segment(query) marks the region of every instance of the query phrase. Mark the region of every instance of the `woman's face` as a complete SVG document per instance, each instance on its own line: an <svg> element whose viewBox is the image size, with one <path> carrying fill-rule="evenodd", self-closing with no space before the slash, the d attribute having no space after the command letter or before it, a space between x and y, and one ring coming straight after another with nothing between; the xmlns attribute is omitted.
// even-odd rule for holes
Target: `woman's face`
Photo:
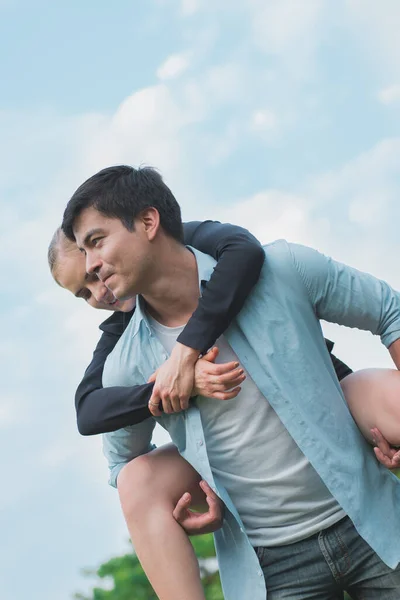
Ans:
<svg viewBox="0 0 400 600"><path fill-rule="evenodd" d="M61 286L71 292L78 298L82 298L94 308L115 311L129 312L135 306L135 299L133 298L122 301L116 300L113 294L98 278L95 274L90 275L86 273L85 256L79 251L77 247L71 244L70 247L63 248L59 251L57 263L53 273L54 277Z"/></svg>

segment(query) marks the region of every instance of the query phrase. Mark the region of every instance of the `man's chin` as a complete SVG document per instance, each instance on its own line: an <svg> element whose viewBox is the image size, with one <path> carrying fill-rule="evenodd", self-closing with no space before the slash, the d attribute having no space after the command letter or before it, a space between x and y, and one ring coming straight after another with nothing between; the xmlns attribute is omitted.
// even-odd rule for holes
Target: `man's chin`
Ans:
<svg viewBox="0 0 400 600"><path fill-rule="evenodd" d="M122 300L118 302L118 310L122 312L129 312L134 308L136 301L135 303L135 298L127 298L129 299Z"/></svg>
<svg viewBox="0 0 400 600"><path fill-rule="evenodd" d="M133 308L135 305L135 298L130 295L126 295L122 293L121 295L117 295L118 291L117 293L113 292L115 296L116 300L114 306L113 305L113 310L117 310L123 312L130 312Z"/></svg>

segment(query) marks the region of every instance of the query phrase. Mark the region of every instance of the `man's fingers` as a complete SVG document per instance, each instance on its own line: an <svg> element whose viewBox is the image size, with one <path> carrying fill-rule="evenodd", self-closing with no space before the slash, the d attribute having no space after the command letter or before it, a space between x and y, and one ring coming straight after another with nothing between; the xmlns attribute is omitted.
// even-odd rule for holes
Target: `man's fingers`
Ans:
<svg viewBox="0 0 400 600"><path fill-rule="evenodd" d="M148 383L152 383L156 381L157 373L157 371L155 371L149 378L147 382Z"/></svg>
<svg viewBox="0 0 400 600"><path fill-rule="evenodd" d="M162 398L161 399L164 413L168 414L172 414L174 412L172 406L170 399L166 396L165 396Z"/></svg>
<svg viewBox="0 0 400 600"><path fill-rule="evenodd" d="M181 407L180 398L178 394L169 394L169 400L171 404L172 410L174 412L179 412L181 411Z"/></svg>
<svg viewBox="0 0 400 600"><path fill-rule="evenodd" d="M191 502L191 497L190 493L185 493L178 501L174 510L173 511L173 516L177 522L182 522L187 516L187 511L190 506Z"/></svg>
<svg viewBox="0 0 400 600"><path fill-rule="evenodd" d="M201 480L199 483L200 486L203 491L206 495L206 497L210 497L216 500L218 500L218 496L216 494L205 480Z"/></svg>
<svg viewBox="0 0 400 600"><path fill-rule="evenodd" d="M154 404L149 402L148 407L150 412L154 417L158 417L162 415L162 411L160 410L159 405Z"/></svg>
<svg viewBox="0 0 400 600"><path fill-rule="evenodd" d="M374 447L374 452L379 462L389 469L396 468L391 459L386 456L378 447Z"/></svg>
<svg viewBox="0 0 400 600"><path fill-rule="evenodd" d="M190 397L188 396L189 397L180 398L180 410L187 410L189 406Z"/></svg>
<svg viewBox="0 0 400 600"><path fill-rule="evenodd" d="M372 428L371 433L373 437L373 441L376 446L380 449L382 453L391 458L395 455L395 451L383 436L378 428Z"/></svg>
<svg viewBox="0 0 400 600"><path fill-rule="evenodd" d="M149 410L153 416L161 416L162 412L160 408L160 404L161 400L157 393L153 388L153 392L150 398L148 405Z"/></svg>

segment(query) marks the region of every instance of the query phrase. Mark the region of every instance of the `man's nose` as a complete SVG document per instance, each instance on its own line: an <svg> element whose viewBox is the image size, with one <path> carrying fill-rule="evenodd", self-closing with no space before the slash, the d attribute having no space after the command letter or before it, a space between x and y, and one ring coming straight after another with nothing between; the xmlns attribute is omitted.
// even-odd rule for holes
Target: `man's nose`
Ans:
<svg viewBox="0 0 400 600"><path fill-rule="evenodd" d="M97 275L101 267L101 261L96 255L89 252L87 252L86 257L86 272L89 274L95 274Z"/></svg>

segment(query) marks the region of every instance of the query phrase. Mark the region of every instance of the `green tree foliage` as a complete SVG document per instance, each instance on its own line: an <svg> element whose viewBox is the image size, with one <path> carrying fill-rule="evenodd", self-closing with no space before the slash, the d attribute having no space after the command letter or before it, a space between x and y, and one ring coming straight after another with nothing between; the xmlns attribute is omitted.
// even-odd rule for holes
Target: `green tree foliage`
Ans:
<svg viewBox="0 0 400 600"><path fill-rule="evenodd" d="M99 580L98 584L92 589L89 595L75 594L75 600L157 600L157 596L152 589L145 575L135 554L131 553L123 556L113 558L100 566L95 572L85 571L86 575L96 576ZM192 537L192 543L199 560L201 574L207 600L223 600L219 576L216 570L215 553L212 535Z"/></svg>

